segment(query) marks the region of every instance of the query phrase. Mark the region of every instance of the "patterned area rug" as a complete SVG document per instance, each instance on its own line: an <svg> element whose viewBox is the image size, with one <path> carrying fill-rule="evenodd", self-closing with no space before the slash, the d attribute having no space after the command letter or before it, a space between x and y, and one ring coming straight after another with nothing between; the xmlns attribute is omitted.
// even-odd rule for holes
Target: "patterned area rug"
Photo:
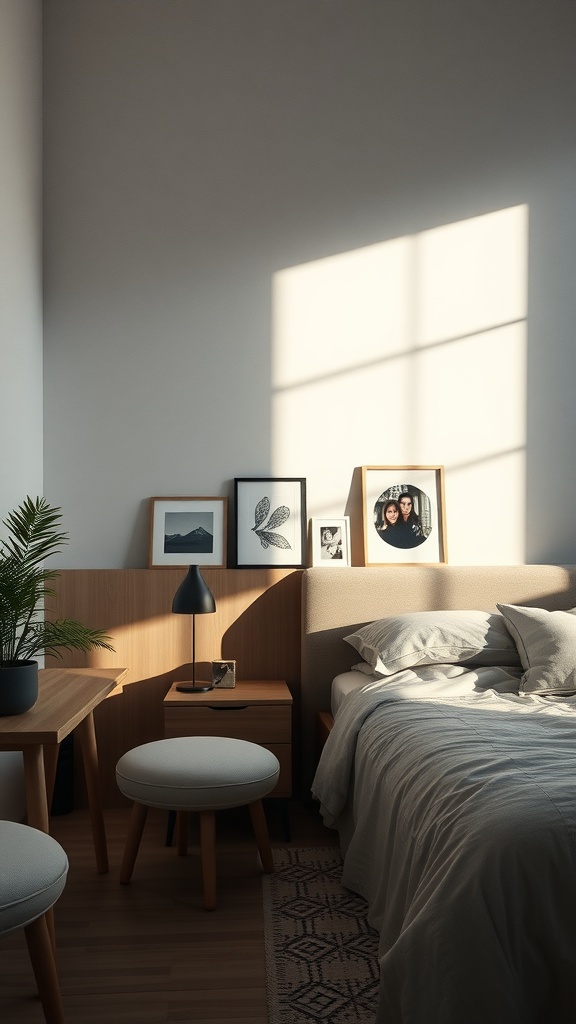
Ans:
<svg viewBox="0 0 576 1024"><path fill-rule="evenodd" d="M378 956L378 934L367 924L365 900L341 886L342 862L338 848L334 847L274 850L275 874L263 876L263 887L269 1019L270 1024L374 1024L379 984Z"/></svg>

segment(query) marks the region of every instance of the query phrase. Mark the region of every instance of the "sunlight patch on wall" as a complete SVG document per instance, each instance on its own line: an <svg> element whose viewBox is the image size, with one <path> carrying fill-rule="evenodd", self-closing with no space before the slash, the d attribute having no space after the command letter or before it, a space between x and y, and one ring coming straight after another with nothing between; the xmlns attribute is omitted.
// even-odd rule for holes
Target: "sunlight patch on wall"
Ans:
<svg viewBox="0 0 576 1024"><path fill-rule="evenodd" d="M274 387L285 388L381 361L385 357L404 352L410 343L410 299L412 280L412 239L399 239L358 250L283 271L275 277L273 298L274 320L273 373Z"/></svg>
<svg viewBox="0 0 576 1024"><path fill-rule="evenodd" d="M416 323L415 342L419 347L478 332L525 318L527 299L526 264L527 250L527 207L519 206L424 232L414 238L418 283L418 300L415 306Z"/></svg>
<svg viewBox="0 0 576 1024"><path fill-rule="evenodd" d="M273 282L272 421L273 425L272 476L296 475L308 478L308 515L342 515L347 505L354 467L365 465L444 464L445 470L449 561L456 564L521 563L524 557L526 404L526 343L528 207L519 206L277 272Z"/></svg>

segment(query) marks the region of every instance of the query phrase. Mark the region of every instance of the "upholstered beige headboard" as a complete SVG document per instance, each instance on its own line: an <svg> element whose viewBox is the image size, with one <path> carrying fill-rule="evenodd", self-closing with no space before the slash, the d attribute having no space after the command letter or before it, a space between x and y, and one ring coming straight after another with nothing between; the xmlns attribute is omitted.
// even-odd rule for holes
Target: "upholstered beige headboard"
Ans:
<svg viewBox="0 0 576 1024"><path fill-rule="evenodd" d="M304 570L302 582L301 721L302 778L303 795L307 797L316 764L316 717L318 710L330 709L331 682L335 675L348 669L359 660L358 654L342 638L356 627L379 618L411 611L453 609L495 610L496 602L540 606L548 609L576 607L576 566L521 565L515 566L411 566L391 565L382 567L314 568Z"/></svg>

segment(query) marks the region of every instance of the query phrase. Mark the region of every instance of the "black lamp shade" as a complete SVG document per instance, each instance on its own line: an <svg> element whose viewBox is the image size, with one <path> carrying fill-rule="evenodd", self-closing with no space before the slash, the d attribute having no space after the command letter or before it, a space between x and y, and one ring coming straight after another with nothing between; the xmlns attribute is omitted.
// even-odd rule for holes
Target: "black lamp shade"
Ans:
<svg viewBox="0 0 576 1024"><path fill-rule="evenodd" d="M203 578L197 565L191 565L186 576L180 585L173 599L172 612L182 614L196 614L211 613L216 611L215 599Z"/></svg>

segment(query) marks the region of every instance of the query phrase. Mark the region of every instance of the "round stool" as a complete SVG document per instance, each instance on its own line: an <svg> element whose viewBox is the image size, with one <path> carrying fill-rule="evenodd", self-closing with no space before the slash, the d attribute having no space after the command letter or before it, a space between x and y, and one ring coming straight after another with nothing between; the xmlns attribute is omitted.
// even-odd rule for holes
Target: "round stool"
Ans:
<svg viewBox="0 0 576 1024"><path fill-rule="evenodd" d="M122 793L134 802L119 880L124 885L130 882L149 806L178 812L178 853L183 856L187 851L187 812L194 811L200 814L200 840L204 903L205 910L213 910L216 902L215 811L248 804L253 828L264 871L270 873L274 871L272 855L262 800L276 785L280 770L279 760L266 748L248 741L224 737L194 736L158 740L136 747L121 757L116 768L117 783Z"/></svg>
<svg viewBox="0 0 576 1024"><path fill-rule="evenodd" d="M34 973L47 1024L63 1024L64 1019L55 961L53 925L49 912L63 891L68 873L68 860L62 847L46 833L16 822L0 820L1 869L0 874L0 936L23 927Z"/></svg>

